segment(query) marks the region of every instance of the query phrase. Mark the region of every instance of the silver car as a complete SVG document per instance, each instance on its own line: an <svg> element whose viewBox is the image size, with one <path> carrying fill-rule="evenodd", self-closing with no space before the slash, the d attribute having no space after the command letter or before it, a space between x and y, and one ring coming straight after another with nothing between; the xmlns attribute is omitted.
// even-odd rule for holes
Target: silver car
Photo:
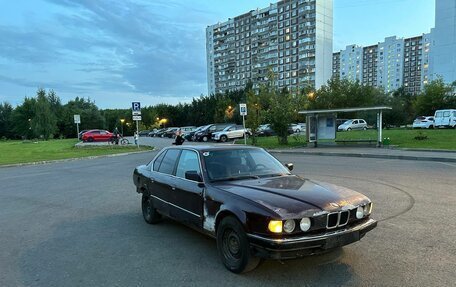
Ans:
<svg viewBox="0 0 456 287"><path fill-rule="evenodd" d="M338 131L349 131L358 129L359 130L367 130L367 124L365 120L363 119L352 119L346 121L342 124L338 126Z"/></svg>

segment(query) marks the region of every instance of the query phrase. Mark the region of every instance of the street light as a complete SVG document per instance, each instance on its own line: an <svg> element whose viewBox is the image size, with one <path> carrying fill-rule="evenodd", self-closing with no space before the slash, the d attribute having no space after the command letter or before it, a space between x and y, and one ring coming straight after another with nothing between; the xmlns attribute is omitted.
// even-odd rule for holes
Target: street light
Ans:
<svg viewBox="0 0 456 287"><path fill-rule="evenodd" d="M122 138L124 134L123 129L123 125L125 121L125 119L120 119L121 124L121 128Z"/></svg>

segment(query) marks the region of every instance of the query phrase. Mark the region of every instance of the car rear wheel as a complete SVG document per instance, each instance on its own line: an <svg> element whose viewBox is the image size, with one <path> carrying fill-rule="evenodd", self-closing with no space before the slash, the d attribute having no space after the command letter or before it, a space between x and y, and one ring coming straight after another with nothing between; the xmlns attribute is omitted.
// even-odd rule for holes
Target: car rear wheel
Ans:
<svg viewBox="0 0 456 287"><path fill-rule="evenodd" d="M226 142L227 140L227 136L226 135L222 135L220 138L221 143L222 142Z"/></svg>
<svg viewBox="0 0 456 287"><path fill-rule="evenodd" d="M430 129L434 129L434 127L435 126L431 125L427 128Z"/></svg>
<svg viewBox="0 0 456 287"><path fill-rule="evenodd" d="M90 137L86 140L89 142L93 142L94 140L94 138L92 137Z"/></svg>
<svg viewBox="0 0 456 287"><path fill-rule="evenodd" d="M234 273L242 273L250 271L257 267L261 258L253 257L250 251L250 245L246 234L240 222L233 217L229 216L222 220L217 230L217 246L219 254L224 265L228 270Z"/></svg>
<svg viewBox="0 0 456 287"><path fill-rule="evenodd" d="M146 194L143 194L142 197L142 205L141 203L143 217L145 221L149 224L154 224L159 222L161 218L161 216L155 208L154 209L153 201L152 197Z"/></svg>
<svg viewBox="0 0 456 287"><path fill-rule="evenodd" d="M363 130L367 130L367 127L363 127Z"/></svg>

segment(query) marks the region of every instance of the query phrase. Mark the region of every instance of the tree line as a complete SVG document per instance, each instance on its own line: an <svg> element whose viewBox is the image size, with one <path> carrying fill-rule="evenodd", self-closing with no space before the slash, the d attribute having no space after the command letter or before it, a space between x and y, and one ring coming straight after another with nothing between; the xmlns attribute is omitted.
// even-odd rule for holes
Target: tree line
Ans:
<svg viewBox="0 0 456 287"><path fill-rule="evenodd" d="M305 118L297 113L301 110L375 106L380 105L392 106L392 110L384 113L384 122L388 125L399 125L410 124L417 115L433 115L436 109L456 108L456 82L446 85L440 78L429 83L419 95L408 94L403 87L391 93L385 93L383 89L364 85L344 79L332 78L327 84L316 90L307 88L297 91L290 91L286 88L278 90L274 84L274 75L270 73L268 83L262 84L256 91L249 82L244 89L194 98L190 103L180 103L176 105L165 104L143 107L140 129L147 129L176 126L198 126L213 123L243 123L238 111L239 103L247 103L248 113L246 120L247 126L255 131L261 123L269 123L276 132L280 143L287 143L287 129L289 124L295 122L304 122ZM69 138L76 138L76 131L73 116L78 113L81 117L80 130L93 129L103 129L112 130L116 127L127 135L131 135L137 129L129 109L99 109L93 100L77 97L63 105L55 91L38 88L35 97L26 97L22 103L16 107L6 102L0 103L0 139ZM371 113L357 113L338 115L345 118L362 117L370 123L375 123L375 115Z"/></svg>

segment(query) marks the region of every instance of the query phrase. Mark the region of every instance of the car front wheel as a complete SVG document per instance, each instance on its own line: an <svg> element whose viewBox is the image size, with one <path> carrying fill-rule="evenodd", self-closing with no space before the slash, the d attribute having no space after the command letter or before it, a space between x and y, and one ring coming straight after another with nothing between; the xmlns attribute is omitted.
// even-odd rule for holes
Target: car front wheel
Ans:
<svg viewBox="0 0 456 287"><path fill-rule="evenodd" d="M217 230L217 246L219 254L224 265L228 270L234 273L242 273L250 271L257 267L260 261L260 259L251 255L249 242L246 234L240 222L235 218L230 216L223 219L220 224Z"/></svg>
<svg viewBox="0 0 456 287"><path fill-rule="evenodd" d="M152 197L146 194L142 194L142 212L144 220L149 224L154 224L159 222L161 218L161 216L155 208L154 209L153 201Z"/></svg>
<svg viewBox="0 0 456 287"><path fill-rule="evenodd" d="M367 127L363 127L363 130L367 130Z"/></svg>
<svg viewBox="0 0 456 287"><path fill-rule="evenodd" d="M202 140L203 142L207 142L208 141L208 137L207 136L203 136Z"/></svg>
<svg viewBox="0 0 456 287"><path fill-rule="evenodd" d="M221 143L222 142L226 142L227 140L227 136L226 135L222 135L220 138Z"/></svg>

